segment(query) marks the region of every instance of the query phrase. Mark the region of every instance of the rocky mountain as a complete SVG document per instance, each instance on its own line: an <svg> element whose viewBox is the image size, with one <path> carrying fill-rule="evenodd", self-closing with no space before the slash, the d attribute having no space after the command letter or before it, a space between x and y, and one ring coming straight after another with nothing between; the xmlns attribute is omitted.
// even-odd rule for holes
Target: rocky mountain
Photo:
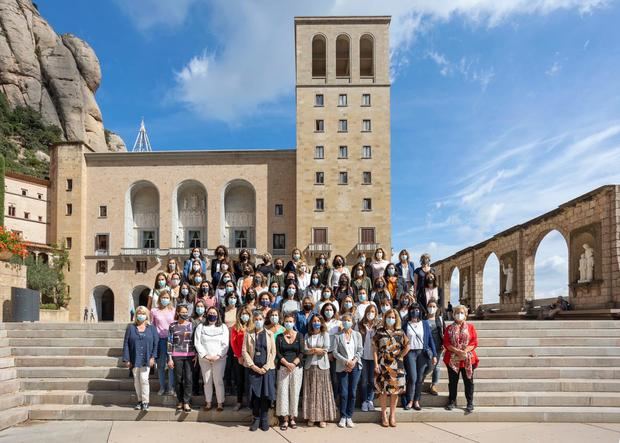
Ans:
<svg viewBox="0 0 620 443"><path fill-rule="evenodd" d="M46 123L55 125L61 128L64 140L83 141L98 152L127 150L120 137L104 128L102 116L94 95L101 83L101 71L99 61L94 51L86 42L71 34L58 35L40 14L32 0L0 0L0 89L6 96L11 106L26 106L39 112Z"/></svg>

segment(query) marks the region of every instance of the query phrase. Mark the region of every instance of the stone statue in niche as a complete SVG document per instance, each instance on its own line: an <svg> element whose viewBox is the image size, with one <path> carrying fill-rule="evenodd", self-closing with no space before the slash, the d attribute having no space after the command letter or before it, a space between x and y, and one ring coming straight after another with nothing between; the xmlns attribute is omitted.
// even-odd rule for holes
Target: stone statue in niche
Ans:
<svg viewBox="0 0 620 443"><path fill-rule="evenodd" d="M502 270L504 274L506 279L505 282L505 288L504 293L508 294L512 292L513 286L513 275L514 271L512 267L511 263L510 263L506 266L504 262L502 262Z"/></svg>
<svg viewBox="0 0 620 443"><path fill-rule="evenodd" d="M581 255L579 261L579 283L590 282L593 280L594 262L594 249L586 242L583 246L584 251Z"/></svg>

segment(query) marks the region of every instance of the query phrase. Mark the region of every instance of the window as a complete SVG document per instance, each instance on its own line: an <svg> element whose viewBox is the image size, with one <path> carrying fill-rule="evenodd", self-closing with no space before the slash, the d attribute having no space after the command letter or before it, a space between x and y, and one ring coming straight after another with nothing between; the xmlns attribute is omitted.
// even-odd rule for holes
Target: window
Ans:
<svg viewBox="0 0 620 443"><path fill-rule="evenodd" d="M21 192L22 196L27 196L27 189L21 189Z"/></svg>
<svg viewBox="0 0 620 443"><path fill-rule="evenodd" d="M346 107L347 105L347 94L339 94L338 105L338 106L342 107Z"/></svg>
<svg viewBox="0 0 620 443"><path fill-rule="evenodd" d="M348 158L348 147L343 145L339 147L338 156L339 159L344 159Z"/></svg>
<svg viewBox="0 0 620 443"><path fill-rule="evenodd" d="M319 35L315 35L312 41L312 77L326 77L326 42L325 37Z"/></svg>
<svg viewBox="0 0 620 443"><path fill-rule="evenodd" d="M70 296L71 294L71 289L70 285L67 285L67 295Z"/></svg>
<svg viewBox="0 0 620 443"><path fill-rule="evenodd" d="M286 249L285 238L285 234L273 234L273 249L276 250L284 250Z"/></svg>
<svg viewBox="0 0 620 443"><path fill-rule="evenodd" d="M156 242L155 231L147 230L141 232L141 240L142 248L146 248L151 249L156 248Z"/></svg>
<svg viewBox="0 0 620 443"><path fill-rule="evenodd" d="M315 201L315 211L324 211L324 199L322 198L317 198Z"/></svg>
<svg viewBox="0 0 620 443"><path fill-rule="evenodd" d="M38 194L38 199L41 200L43 199L43 194L39 193Z"/></svg>
<svg viewBox="0 0 620 443"><path fill-rule="evenodd" d="M344 185L348 184L348 174L346 171L342 171L340 172L339 173L339 184Z"/></svg>
<svg viewBox="0 0 620 443"><path fill-rule="evenodd" d="M316 172L315 175L315 184L318 185L323 185L324 183L324 172Z"/></svg>
<svg viewBox="0 0 620 443"><path fill-rule="evenodd" d="M99 217L104 218L108 217L107 216L107 206L103 205L101 206L99 206Z"/></svg>
<svg viewBox="0 0 620 443"><path fill-rule="evenodd" d="M362 106L371 106L371 95L369 94L362 94Z"/></svg>
<svg viewBox="0 0 620 443"><path fill-rule="evenodd" d="M315 120L315 132L324 132L324 120L320 119L316 119L318 120Z"/></svg>
<svg viewBox="0 0 620 443"><path fill-rule="evenodd" d="M8 215L14 217L16 214L16 207L12 205L11 204L8 208Z"/></svg>
<svg viewBox="0 0 620 443"><path fill-rule="evenodd" d="M362 132L370 132L371 130L371 120L369 119L364 119L362 123Z"/></svg>
<svg viewBox="0 0 620 443"><path fill-rule="evenodd" d="M283 216L283 204L276 204L275 207L275 215L278 216Z"/></svg>
<svg viewBox="0 0 620 443"><path fill-rule="evenodd" d="M71 203L67 203L66 206L66 214L67 216L71 216L72 214L72 205Z"/></svg>
<svg viewBox="0 0 620 443"><path fill-rule="evenodd" d="M136 273L146 273L147 271L147 261L145 260L139 260L137 261L136 262Z"/></svg>
<svg viewBox="0 0 620 443"><path fill-rule="evenodd" d="M68 250L72 249L72 237L66 237L65 240L65 245Z"/></svg>
<svg viewBox="0 0 620 443"><path fill-rule="evenodd" d="M372 182L372 176L370 171L364 171L362 175L362 183L366 185L371 184Z"/></svg>
<svg viewBox="0 0 620 443"><path fill-rule="evenodd" d="M327 228L313 228L313 243L318 244L323 244L327 243L328 236L327 235Z"/></svg>
<svg viewBox="0 0 620 443"><path fill-rule="evenodd" d="M324 95L322 94L316 94L315 97L315 106L318 107L323 107L324 105Z"/></svg>
<svg viewBox="0 0 620 443"><path fill-rule="evenodd" d="M350 77L350 42L348 36L344 35L337 36L336 45L336 77Z"/></svg>
<svg viewBox="0 0 620 443"><path fill-rule="evenodd" d="M375 243L375 228L361 228L360 231L360 243L365 244L370 244Z"/></svg>
<svg viewBox="0 0 620 443"><path fill-rule="evenodd" d="M348 123L346 119L340 119L338 123L338 132L347 132L348 128Z"/></svg>
<svg viewBox="0 0 620 443"><path fill-rule="evenodd" d="M374 50L373 45L373 40L372 36L368 35L363 35L360 39L360 77L374 77L374 59L373 54Z"/></svg>
<svg viewBox="0 0 620 443"><path fill-rule="evenodd" d="M95 240L95 250L98 252L108 252L109 242L109 234L97 234Z"/></svg>
<svg viewBox="0 0 620 443"><path fill-rule="evenodd" d="M363 203L362 210L365 211L372 211L372 200L369 198L365 198L363 199Z"/></svg>
<svg viewBox="0 0 620 443"><path fill-rule="evenodd" d="M28 212L24 212L24 219L29 219L30 217L30 213Z"/></svg>
<svg viewBox="0 0 620 443"><path fill-rule="evenodd" d="M315 146L315 154L314 158L317 159L324 159L324 146Z"/></svg>
<svg viewBox="0 0 620 443"><path fill-rule="evenodd" d="M370 145L366 145L362 147L362 158L364 159L368 159L372 158L372 149Z"/></svg>
<svg viewBox="0 0 620 443"><path fill-rule="evenodd" d="M23 237L23 232L18 230L12 230L13 233L17 235L16 236L20 239L24 238Z"/></svg>
<svg viewBox="0 0 620 443"><path fill-rule="evenodd" d="M69 260L67 263L67 271L70 272L71 272L71 263Z"/></svg>
<svg viewBox="0 0 620 443"><path fill-rule="evenodd" d="M108 272L107 261L103 260L98 260L96 266L96 272L99 273L106 273Z"/></svg>
<svg viewBox="0 0 620 443"><path fill-rule="evenodd" d="M188 243L190 248L201 248L201 236L202 232L199 230L188 230Z"/></svg>
<svg viewBox="0 0 620 443"><path fill-rule="evenodd" d="M248 230L246 229L241 229L239 230L234 230L233 233L234 247L237 248L247 248L248 246Z"/></svg>
<svg viewBox="0 0 620 443"><path fill-rule="evenodd" d="M38 216L38 221L41 222L43 221L43 217L42 216Z"/></svg>
<svg viewBox="0 0 620 443"><path fill-rule="evenodd" d="M72 179L66 179L66 191L72 191L73 187L73 183Z"/></svg>

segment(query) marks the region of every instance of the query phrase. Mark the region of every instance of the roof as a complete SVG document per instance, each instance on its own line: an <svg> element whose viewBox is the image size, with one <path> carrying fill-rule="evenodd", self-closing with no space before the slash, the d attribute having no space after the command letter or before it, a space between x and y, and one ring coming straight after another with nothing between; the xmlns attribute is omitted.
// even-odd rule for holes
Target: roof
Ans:
<svg viewBox="0 0 620 443"><path fill-rule="evenodd" d="M10 171L6 171L4 176L11 178L21 181L40 185L48 187L51 185L49 180L31 176L24 174L19 173Z"/></svg>

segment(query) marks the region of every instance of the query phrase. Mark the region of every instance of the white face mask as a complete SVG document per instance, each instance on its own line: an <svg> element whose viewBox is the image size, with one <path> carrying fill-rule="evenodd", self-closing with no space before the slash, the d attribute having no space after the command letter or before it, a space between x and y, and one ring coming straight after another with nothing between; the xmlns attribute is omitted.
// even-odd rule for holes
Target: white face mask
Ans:
<svg viewBox="0 0 620 443"><path fill-rule="evenodd" d="M431 315L436 313L437 309L436 307L429 307L428 310L429 314L431 314Z"/></svg>
<svg viewBox="0 0 620 443"><path fill-rule="evenodd" d="M455 319L459 321L463 321L465 318L465 314L461 312L456 314L455 315Z"/></svg>
<svg viewBox="0 0 620 443"><path fill-rule="evenodd" d="M367 316L368 320L372 321L372 320L376 319L374 318L376 317L374 313L369 313Z"/></svg>

